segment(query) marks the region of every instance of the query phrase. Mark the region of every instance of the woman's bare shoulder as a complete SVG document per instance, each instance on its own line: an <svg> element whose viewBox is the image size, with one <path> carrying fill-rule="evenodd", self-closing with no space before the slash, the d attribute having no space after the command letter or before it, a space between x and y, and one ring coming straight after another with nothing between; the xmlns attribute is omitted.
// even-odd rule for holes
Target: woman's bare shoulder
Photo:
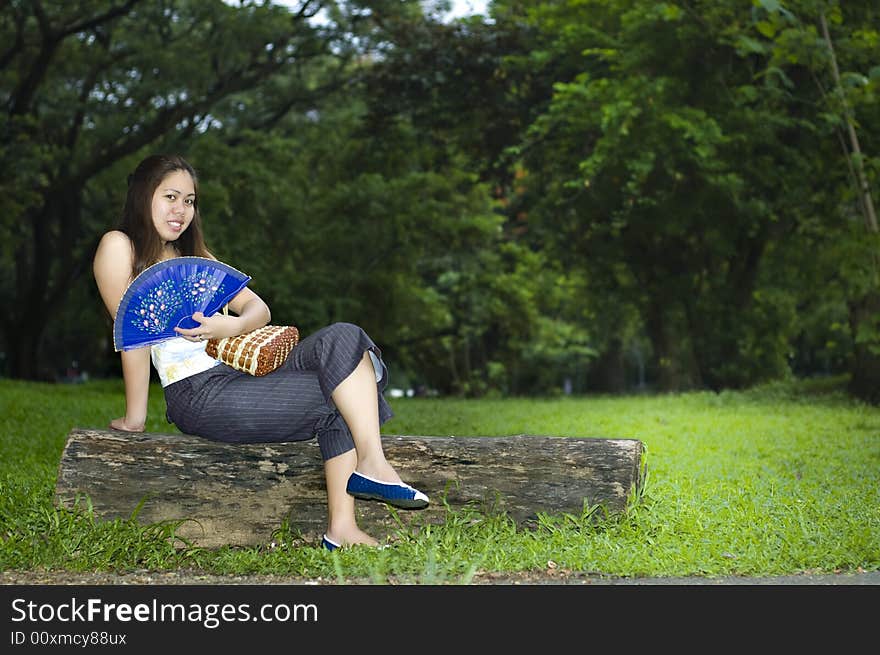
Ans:
<svg viewBox="0 0 880 655"><path fill-rule="evenodd" d="M112 261L123 261L127 264L131 264L133 254L133 250L131 240L125 233L118 230L112 230L105 233L99 241L94 257L95 263L109 260Z"/></svg>
<svg viewBox="0 0 880 655"><path fill-rule="evenodd" d="M133 248L129 237L124 232L113 230L102 235L95 253L93 263L94 272L96 276L110 275L115 276L125 275L126 279L130 275L133 262Z"/></svg>
<svg viewBox="0 0 880 655"><path fill-rule="evenodd" d="M131 250L131 240L125 233L119 230L112 230L105 233L100 239L98 247L98 251L110 249L111 250Z"/></svg>

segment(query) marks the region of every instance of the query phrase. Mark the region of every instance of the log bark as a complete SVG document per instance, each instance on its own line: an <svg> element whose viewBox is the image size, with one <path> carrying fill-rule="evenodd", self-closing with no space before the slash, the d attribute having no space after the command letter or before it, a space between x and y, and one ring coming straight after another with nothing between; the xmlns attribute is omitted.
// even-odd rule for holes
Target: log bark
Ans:
<svg viewBox="0 0 880 655"><path fill-rule="evenodd" d="M320 453L316 441L256 444L226 444L182 434L131 433L75 428L69 433L59 466L55 494L57 504L70 507L88 497L96 517L103 520L130 519L142 502L135 519L143 524L183 520L175 534L195 545L209 548L227 545L265 545L276 539L283 525L298 537L317 542L326 527L326 490ZM358 524L381 540L398 529L444 523L448 510L472 509L485 514L503 512L523 527L535 526L540 514L578 516L596 506L608 513L620 512L639 495L644 481L643 444L640 440L522 435L502 437L455 437L382 435L386 457L405 481L428 494L432 505L419 511L399 510L377 502L357 501Z"/></svg>

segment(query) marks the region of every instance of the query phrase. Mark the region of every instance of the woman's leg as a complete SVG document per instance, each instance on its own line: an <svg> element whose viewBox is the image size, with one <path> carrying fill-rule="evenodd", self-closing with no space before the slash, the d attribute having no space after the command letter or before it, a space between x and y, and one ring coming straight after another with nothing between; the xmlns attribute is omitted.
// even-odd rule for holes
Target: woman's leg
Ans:
<svg viewBox="0 0 880 655"><path fill-rule="evenodd" d="M355 445L344 419L332 403L328 403L321 389L315 372L293 370L256 377L234 371L224 366L167 387L165 393L170 414L183 431L222 441L241 443L254 443L311 439L317 434L324 464L328 512L326 534L334 543L376 545L376 540L359 529L356 522L355 498L346 491L347 482L357 463ZM373 410L378 414L378 402ZM204 411L195 411L199 407L205 407Z"/></svg>
<svg viewBox="0 0 880 655"><path fill-rule="evenodd" d="M348 481L355 470L374 479L392 483L400 482L399 476L385 458L381 443L380 424L391 416L391 411L379 393L380 386L370 353L376 346L358 326L345 323L337 323L316 332L299 343L282 369L261 378L226 371L232 376L222 384L212 383L206 397L201 396L198 407L211 406L211 411L200 411L199 420L191 426L193 433L226 441L260 442L310 438L316 433L324 462L328 507L327 537L337 543L355 544L359 543L376 544L375 540L357 527L354 498L347 490Z"/></svg>
<svg viewBox="0 0 880 655"><path fill-rule="evenodd" d="M376 374L370 353L366 351L354 371L337 386L331 396L336 408L348 428L356 449L324 461L328 495L328 512L330 523L327 536L336 543L361 543L376 544L375 540L357 527L354 506L355 496L386 501L401 507L418 508L426 506L429 501L425 495L402 483L400 477L385 457L381 441ZM363 476L351 487L351 475L355 471L378 483L368 482L365 489Z"/></svg>
<svg viewBox="0 0 880 655"><path fill-rule="evenodd" d="M364 544L374 546L378 544L376 540L359 528L356 521L355 506L355 498L349 494L346 489L347 482L357 463L357 456L354 449L324 461L324 467L327 493L328 521L326 536L336 544Z"/></svg>
<svg viewBox="0 0 880 655"><path fill-rule="evenodd" d="M399 476L386 460L381 446L380 427L378 413L378 394L374 367L367 352L353 372L339 384L332 394L333 402L348 426L355 443L355 449L324 461L328 503L328 526L326 536L334 542L340 544L360 544L377 545L377 541L359 528L356 521L355 498L346 491L348 479L356 469L363 473L392 482L400 481Z"/></svg>
<svg viewBox="0 0 880 655"><path fill-rule="evenodd" d="M375 371L369 353L365 352L360 362L353 372L338 385L331 395L334 403L348 426L355 444L356 458L355 468L361 473L376 479L388 482L401 482L400 476L387 461L381 443L380 423L378 412L378 394Z"/></svg>

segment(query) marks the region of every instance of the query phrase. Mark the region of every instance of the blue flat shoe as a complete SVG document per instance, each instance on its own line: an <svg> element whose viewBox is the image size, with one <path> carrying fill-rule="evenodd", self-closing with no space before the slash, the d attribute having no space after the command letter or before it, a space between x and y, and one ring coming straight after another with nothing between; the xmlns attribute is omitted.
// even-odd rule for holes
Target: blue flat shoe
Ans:
<svg viewBox="0 0 880 655"><path fill-rule="evenodd" d="M399 508L410 509L422 509L428 506L430 500L424 493L404 483L391 483L379 481L354 471L347 482L347 492L356 498L384 502Z"/></svg>
<svg viewBox="0 0 880 655"><path fill-rule="evenodd" d="M324 534L322 537L322 544L325 549L329 551L332 551L341 547L341 544L336 543L331 540Z"/></svg>

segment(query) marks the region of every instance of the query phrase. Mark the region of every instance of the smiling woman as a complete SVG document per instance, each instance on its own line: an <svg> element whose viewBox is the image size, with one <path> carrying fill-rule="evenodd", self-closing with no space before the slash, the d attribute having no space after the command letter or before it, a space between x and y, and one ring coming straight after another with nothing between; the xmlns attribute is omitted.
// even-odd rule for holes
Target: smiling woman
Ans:
<svg viewBox="0 0 880 655"><path fill-rule="evenodd" d="M211 340L247 335L267 325L272 315L267 304L246 285L249 277L216 259L208 249L202 235L198 177L192 166L179 155L153 154L141 161L128 179L125 203L117 227L102 236L93 261L94 276L107 312L116 319L134 284L148 271L157 271L164 280L139 297L132 323L144 336L134 340L132 349L120 344L125 397L125 415L109 422L112 430L130 433L143 432L146 426L152 363L162 384L166 418L183 432L209 440L233 443L274 443L317 440L323 461L327 496L327 528L321 543L327 550L356 545L379 545L377 540L357 527L354 499L377 501L405 509L423 509L430 503L426 495L403 482L383 453L380 426L394 415L382 393L389 378L378 347L360 326L346 322L333 323L306 336L277 368L264 375L248 374L219 361L206 347ZM164 287L166 272L180 270L186 293L218 298L214 306L186 306L181 318L173 285ZM229 287L213 273L221 270L240 274Z"/></svg>

